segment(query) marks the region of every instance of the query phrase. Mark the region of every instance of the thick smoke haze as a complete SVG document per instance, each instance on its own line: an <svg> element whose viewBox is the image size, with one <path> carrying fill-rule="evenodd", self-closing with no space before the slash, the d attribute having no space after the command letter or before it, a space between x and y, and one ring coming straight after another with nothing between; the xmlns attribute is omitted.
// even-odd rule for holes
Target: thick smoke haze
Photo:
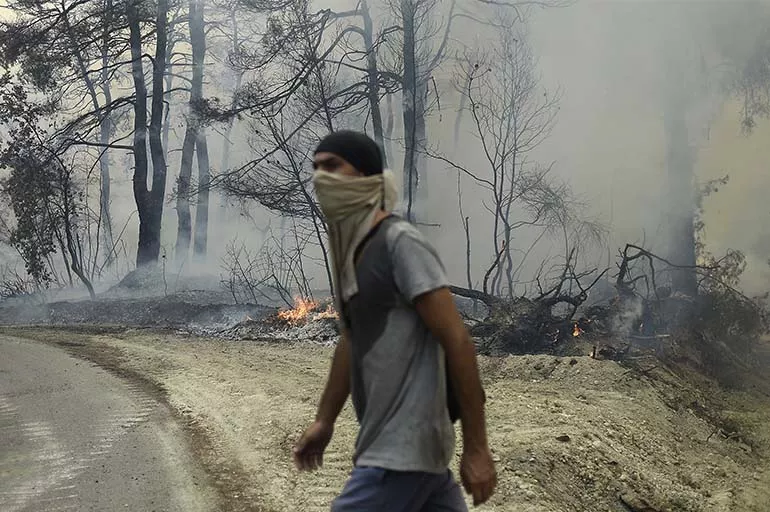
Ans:
<svg viewBox="0 0 770 512"><path fill-rule="evenodd" d="M666 229L672 202L687 204L688 197L671 199L667 168L665 116L673 109L685 112L696 181L703 183L729 174L729 183L704 200L705 241L708 249L718 255L731 248L745 252L748 264L743 286L751 293L766 291L770 277L770 229L766 228L770 209L764 199L770 190L770 121L760 120L751 134L742 132L741 101L733 86L760 33L770 25L770 5L760 2L703 1L579 0L554 8L527 7L525 24L519 25L523 44L530 44L543 95L559 95L558 111L550 134L528 158L543 165L553 165L552 174L567 183L586 206L585 215L608 228L605 245L589 244L582 255L584 266L614 265L617 250L629 241L666 254L668 241ZM447 57L433 75L440 105L431 109L427 129L429 146L449 158L460 158L472 170L484 170L483 155L466 112L457 130L460 96L456 90L458 58L471 52L484 57L494 42L490 31L477 22L459 17L452 30ZM428 189L424 200L424 231L436 242L453 280L465 285L465 237L458 212L457 172L437 160L428 160ZM252 203L245 213L238 205L224 206L225 201L217 194L212 197L208 264L187 269L217 275L228 243L236 238L256 250L264 240L269 226L276 232L292 226ZM130 263L136 250L138 223L131 189L132 155L115 151L111 157L114 166L112 203L115 232L123 232L127 259ZM474 280L479 280L491 257L490 219L484 194L464 178L462 188L464 214L469 217L472 236ZM185 129L184 112L186 98L182 94L171 110L168 189L171 193L179 166L179 150ZM235 122L229 168L239 167L255 157L251 125L247 120ZM217 62L208 58L204 96L231 97L234 81L222 67L220 54ZM530 255L523 275L535 273L542 260L564 252L560 238L542 244ZM175 244L177 221L173 201L168 200L164 214L161 251L170 254ZM215 125L209 131L212 171L221 172L224 127ZM392 23L392 10L384 3L373 3L375 25L380 28ZM400 176L402 170L401 133L397 128L393 135L394 156L390 166ZM315 9L347 10L355 7L355 1L312 2ZM513 242L525 251L537 234L524 232ZM446 4L439 2L433 21L439 29L446 20ZM325 277L320 266L310 271L320 283ZM395 98L397 127L400 120L400 98ZM480 6L480 2L461 0L461 7ZM224 51L211 44L210 51Z"/></svg>
<svg viewBox="0 0 770 512"><path fill-rule="evenodd" d="M560 163L557 167L610 227L612 252L625 243L645 241L651 248L665 247L667 189L664 122L666 93L673 88L684 87L689 107L690 145L695 148L695 178L700 184L729 174L730 182L704 201L705 238L708 249L717 254L731 248L745 252L748 264L743 285L751 292L765 291L768 283L767 208L764 198L770 190L770 178L767 171L770 160L770 125L760 122L752 135L742 134L740 97L729 90L759 33L767 29L768 5L754 2L583 1L566 8L537 11L532 23L533 42L545 83L562 85L564 93L558 123L550 139L542 147L544 155Z"/></svg>
<svg viewBox="0 0 770 512"><path fill-rule="evenodd" d="M693 101L688 116L691 146L695 149L695 178L699 184L729 175L729 183L703 201L706 248L717 255L734 248L743 251L748 259L743 285L749 293L765 292L770 276L766 197L770 187L770 176L767 171L770 160L770 123L760 121L751 134L742 133L741 98L730 89L759 32L766 29L769 6L754 2L617 1L579 1L565 8L532 10L529 32L539 72L546 90L561 92L560 110L552 134L537 151L538 160L554 163L553 171L569 182L597 218L609 227L608 246L614 261L618 249L628 242L641 243L654 250L666 251L666 238L668 190L664 120L667 91L682 86ZM444 254L457 254L457 237L442 237Z"/></svg>

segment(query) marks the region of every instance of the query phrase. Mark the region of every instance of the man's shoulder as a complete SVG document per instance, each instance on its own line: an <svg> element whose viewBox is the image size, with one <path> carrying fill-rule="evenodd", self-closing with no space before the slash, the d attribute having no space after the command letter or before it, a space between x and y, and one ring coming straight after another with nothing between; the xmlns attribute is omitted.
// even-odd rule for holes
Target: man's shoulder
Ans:
<svg viewBox="0 0 770 512"><path fill-rule="evenodd" d="M380 222L373 232L359 246L356 252L356 260L365 266L385 262L392 267L403 266L405 261L413 263L420 261L431 264L440 263L440 258L436 249L422 232L413 224L402 217L395 215L391 215ZM359 259L358 255L365 247L369 257Z"/></svg>
<svg viewBox="0 0 770 512"><path fill-rule="evenodd" d="M400 216L393 215L387 219L388 223L387 228L383 231L389 246L403 238L418 242L429 246L431 245L425 236L414 224Z"/></svg>

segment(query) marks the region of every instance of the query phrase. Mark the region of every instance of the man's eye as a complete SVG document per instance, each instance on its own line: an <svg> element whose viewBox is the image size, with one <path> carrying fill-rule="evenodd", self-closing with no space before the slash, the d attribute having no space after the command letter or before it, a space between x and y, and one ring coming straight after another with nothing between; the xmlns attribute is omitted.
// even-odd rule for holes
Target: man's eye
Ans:
<svg viewBox="0 0 770 512"><path fill-rule="evenodd" d="M329 161L313 162L312 166L314 170L323 170L329 172L331 172L338 168L340 164L338 161L334 160L327 160Z"/></svg>

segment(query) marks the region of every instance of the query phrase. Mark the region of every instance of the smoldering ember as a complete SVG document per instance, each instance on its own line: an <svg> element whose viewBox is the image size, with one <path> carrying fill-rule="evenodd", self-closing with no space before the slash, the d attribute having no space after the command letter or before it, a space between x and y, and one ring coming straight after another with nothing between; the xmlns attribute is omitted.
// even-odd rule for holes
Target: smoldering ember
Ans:
<svg viewBox="0 0 770 512"><path fill-rule="evenodd" d="M374 139L383 159L382 191L392 174L399 194L393 213L413 225L406 234L436 249L455 304L475 346L485 397L485 422L498 485L480 510L541 512L606 511L766 512L770 507L770 233L767 205L770 183L770 3L595 0L260 0L154 0L44 1L0 0L0 511L40 510L328 511L350 477L359 426L353 402L345 402L319 470L298 472L291 454L316 413L343 325L335 298L334 217L318 202L313 158L318 142L331 131L354 130ZM412 252L408 271L382 277L400 285L427 270ZM463 422L458 421L452 471L462 485ZM395 259L392 240L380 257Z"/></svg>

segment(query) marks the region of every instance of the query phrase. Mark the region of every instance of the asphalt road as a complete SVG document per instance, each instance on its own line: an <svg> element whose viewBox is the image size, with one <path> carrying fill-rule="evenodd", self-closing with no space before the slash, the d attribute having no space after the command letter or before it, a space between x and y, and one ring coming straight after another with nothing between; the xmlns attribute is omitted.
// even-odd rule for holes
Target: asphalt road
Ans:
<svg viewBox="0 0 770 512"><path fill-rule="evenodd" d="M189 450L182 430L173 420L167 408L137 385L122 379L86 361L71 356L63 349L46 344L0 336L0 512L65 511L178 511L190 512L215 510L214 492Z"/></svg>

